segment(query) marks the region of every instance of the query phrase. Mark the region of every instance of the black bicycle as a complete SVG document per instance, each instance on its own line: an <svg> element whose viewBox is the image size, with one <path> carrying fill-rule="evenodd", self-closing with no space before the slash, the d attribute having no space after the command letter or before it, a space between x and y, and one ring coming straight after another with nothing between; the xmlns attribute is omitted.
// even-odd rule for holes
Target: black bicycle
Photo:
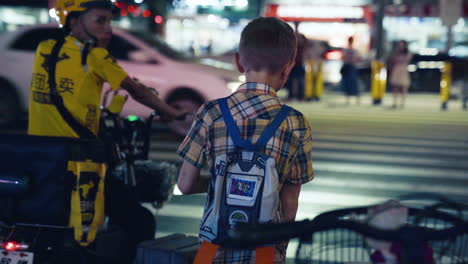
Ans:
<svg viewBox="0 0 468 264"><path fill-rule="evenodd" d="M253 226L238 224L230 233L230 246L242 248L274 243L294 238L299 238L299 244L296 252L295 263L301 264L310 263L323 263L327 264L348 263L380 263L419 264L438 263L457 264L468 263L468 223L466 219L467 205L460 204L439 196L418 194L402 197L410 203L405 224L394 230L379 229L369 224L369 206L340 209L322 213L312 220L307 220L277 224L264 224ZM378 243L386 243L394 256L393 262L383 262L382 253L374 247ZM419 199L436 198L436 202L423 205L416 203Z"/></svg>
<svg viewBox="0 0 468 264"><path fill-rule="evenodd" d="M151 147L152 126L155 118L161 118L161 114L154 111L146 119L136 116L121 117L120 113L111 112L108 108L102 107L100 138L104 139L107 143L116 146L115 154L111 154L110 170L113 170L113 175L131 187L137 197L138 201L151 204L156 209L161 208L164 204L172 195L177 180L178 172L180 165L178 162L166 161L154 161L148 158ZM104 94L104 105L112 93L112 91L109 91ZM183 116L178 119L184 120L186 116Z"/></svg>

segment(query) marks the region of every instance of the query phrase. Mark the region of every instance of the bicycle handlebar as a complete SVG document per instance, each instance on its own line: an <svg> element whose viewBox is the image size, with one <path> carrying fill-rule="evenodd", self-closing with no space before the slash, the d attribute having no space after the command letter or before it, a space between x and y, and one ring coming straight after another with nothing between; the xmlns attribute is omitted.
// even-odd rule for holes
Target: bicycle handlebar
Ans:
<svg viewBox="0 0 468 264"><path fill-rule="evenodd" d="M304 238L309 237L316 232L343 228L355 231L367 237L380 240L408 242L416 240L421 241L444 240L462 233L468 233L468 223L462 220L452 227L438 230L424 227L412 226L404 226L395 230L385 230L376 228L364 223L352 220L343 220L324 217L315 219L275 224L260 224L255 226L244 224L239 224L232 229L228 231L228 241L226 245L239 248L252 247L268 244L276 243L294 238Z"/></svg>

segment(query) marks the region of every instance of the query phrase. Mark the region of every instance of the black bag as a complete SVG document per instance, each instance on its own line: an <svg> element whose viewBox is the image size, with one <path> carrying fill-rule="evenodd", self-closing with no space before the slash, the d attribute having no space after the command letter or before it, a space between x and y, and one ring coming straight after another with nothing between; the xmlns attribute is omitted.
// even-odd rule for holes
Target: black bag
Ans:
<svg viewBox="0 0 468 264"><path fill-rule="evenodd" d="M105 161L105 146L94 140L84 140L69 138L35 136L12 134L10 135L0 135L0 179L8 175L27 177L30 181L30 190L15 199L13 208L14 220L18 222L51 225L68 225L70 211L71 193L76 183L77 177L67 169L69 161L81 161L90 160L100 163ZM1 195L3 208L6 206L6 198ZM0 209L0 215L4 220L6 211Z"/></svg>
<svg viewBox="0 0 468 264"><path fill-rule="evenodd" d="M41 137L34 137L22 135L2 135L0 138L0 179L4 179L5 176L22 177L27 177L31 181L29 189L35 189L35 192L28 192L20 195L19 199L15 199L13 206L12 216L6 216L6 197L2 197L1 219L12 218L13 221L18 222L57 225L67 225L71 187L73 183L66 172L67 160L67 154L66 143L55 140L45 140Z"/></svg>

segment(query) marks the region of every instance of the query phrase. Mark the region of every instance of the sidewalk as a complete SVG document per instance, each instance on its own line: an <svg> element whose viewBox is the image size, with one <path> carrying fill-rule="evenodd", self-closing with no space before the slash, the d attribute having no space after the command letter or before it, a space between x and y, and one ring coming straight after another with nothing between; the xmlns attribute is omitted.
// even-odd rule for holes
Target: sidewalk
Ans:
<svg viewBox="0 0 468 264"><path fill-rule="evenodd" d="M439 94L427 93L409 94L406 99L405 108L392 108L393 99L391 94L386 94L381 105L373 105L369 93L362 94L360 100L360 104L357 106L355 97L350 97L350 104L346 106L345 97L340 93L326 91L319 102L302 102L292 101L286 103L301 111L311 120L320 120L325 119L330 120L363 121L386 122L418 124L444 125L467 126L468 130L468 111L463 111L460 99L449 101L447 111L441 110L441 104ZM279 96L283 98L284 94L281 90Z"/></svg>

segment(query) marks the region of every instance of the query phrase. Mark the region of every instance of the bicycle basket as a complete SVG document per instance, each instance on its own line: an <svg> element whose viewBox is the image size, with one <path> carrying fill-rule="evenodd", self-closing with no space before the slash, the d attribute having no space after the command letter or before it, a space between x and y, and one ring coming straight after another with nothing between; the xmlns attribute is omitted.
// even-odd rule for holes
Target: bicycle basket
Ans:
<svg viewBox="0 0 468 264"><path fill-rule="evenodd" d="M366 242L366 238L358 233L344 228L331 229L331 230L315 232L311 237L301 237L296 253L296 264L321 263L327 264L344 263L372 263L371 256L374 251ZM445 263L449 264L468 263L468 235L464 234L460 234L454 238L440 241L427 241L429 246L432 250L433 258L435 263ZM451 214L439 211L432 211L428 212L422 209L413 208L409 208L409 211L406 225L424 227L435 230L439 230L452 227L459 223L460 219ZM368 207L356 207L327 212L320 215L315 218L334 218L334 219L364 222L366 220Z"/></svg>

